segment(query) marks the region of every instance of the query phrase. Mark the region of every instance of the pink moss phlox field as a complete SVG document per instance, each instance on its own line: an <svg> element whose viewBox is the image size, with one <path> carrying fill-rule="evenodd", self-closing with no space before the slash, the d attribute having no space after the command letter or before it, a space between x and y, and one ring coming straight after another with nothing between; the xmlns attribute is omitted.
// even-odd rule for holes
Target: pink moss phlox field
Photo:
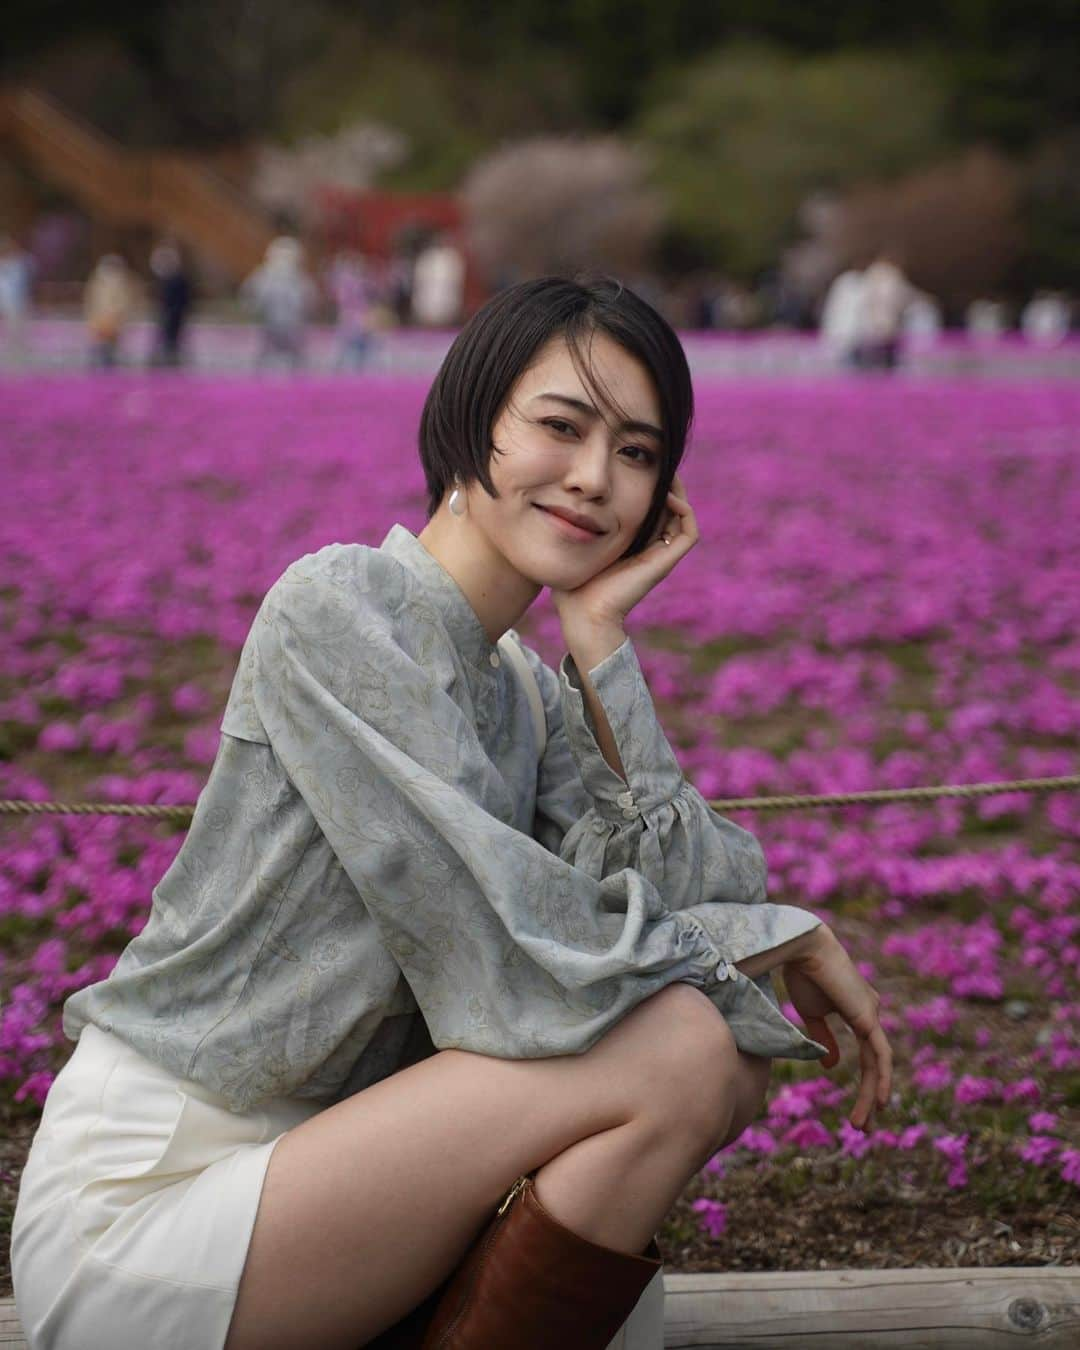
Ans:
<svg viewBox="0 0 1080 1350"><path fill-rule="evenodd" d="M1076 773L1080 713L1080 385L1027 380L954 382L886 379L697 380L697 429L682 470L703 541L633 613L629 626L684 770L706 796L814 793ZM81 770L85 797L134 802L194 802L216 749L223 687L209 689L197 671L234 660L264 592L292 560L331 541L378 543L394 520L421 529L426 489L414 446L426 377L283 380L118 373L112 378L34 376L0 385L5 508L0 518L0 795L49 798L70 767ZM979 1159L1003 1130L1016 1146L993 1170L1052 1177L1065 1195L1080 1183L1080 793L733 815L763 840L773 897L852 924L854 956L883 993L882 1018L898 1056L893 1101L864 1134L849 1124L858 1075L781 1062L764 1116L723 1153L727 1162L783 1169L796 1152L862 1169L894 1156L921 1160L945 1190L981 1185ZM47 818L5 825L0 863L0 933L37 938L30 957L0 954L0 1082L17 1101L42 1102L61 1037L55 1011L70 990L107 974L121 945L145 923L151 890L177 850L181 835L138 820ZM557 617L543 598L522 626L551 663L562 654ZM716 1236L729 1220L720 1202L699 1205L699 1220Z"/></svg>

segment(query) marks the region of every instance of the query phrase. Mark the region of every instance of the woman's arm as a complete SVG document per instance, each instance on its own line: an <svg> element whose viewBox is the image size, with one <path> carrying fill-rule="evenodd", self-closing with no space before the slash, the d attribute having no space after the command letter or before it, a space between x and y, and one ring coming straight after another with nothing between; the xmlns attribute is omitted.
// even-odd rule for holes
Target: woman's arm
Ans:
<svg viewBox="0 0 1080 1350"><path fill-rule="evenodd" d="M240 662L260 731L308 807L413 991L436 1046L516 1058L583 1052L643 999L674 981L686 981L728 1006L732 960L743 954L723 906L707 902L673 910L646 875L628 865L594 876L513 825L515 802L465 711L432 673L440 639L437 619L411 593L411 577L375 550L333 545L292 565L264 599ZM753 1023L763 1052L815 1059L825 1052L769 1007Z"/></svg>
<svg viewBox="0 0 1080 1350"><path fill-rule="evenodd" d="M597 744L606 762L623 781L627 783L627 774L602 703L587 673L616 651L627 640L625 631L616 625L586 629L583 633L565 633L569 652L579 673L582 694L594 727Z"/></svg>
<svg viewBox="0 0 1080 1350"><path fill-rule="evenodd" d="M735 965L751 977L781 967L789 998L813 1039L829 1048L821 1067L832 1068L839 1060L839 1046L826 1018L831 1013L838 1014L851 1030L859 1046L861 1076L859 1093L849 1121L858 1129L867 1129L874 1107L885 1108L891 1094L893 1054L879 1019L880 995L864 978L831 928L825 924L769 951L758 952Z"/></svg>
<svg viewBox="0 0 1080 1350"><path fill-rule="evenodd" d="M739 971L751 978L755 978L773 971L790 962L797 962L834 935L824 923L819 922L817 926L768 950L759 951L733 963Z"/></svg>

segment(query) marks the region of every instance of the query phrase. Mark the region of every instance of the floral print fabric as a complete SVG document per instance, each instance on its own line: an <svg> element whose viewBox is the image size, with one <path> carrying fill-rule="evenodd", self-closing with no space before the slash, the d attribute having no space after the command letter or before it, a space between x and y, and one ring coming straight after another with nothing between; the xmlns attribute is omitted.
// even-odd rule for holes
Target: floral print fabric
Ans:
<svg viewBox="0 0 1080 1350"><path fill-rule="evenodd" d="M172 1071L221 1093L236 1112L282 1094L336 1101L439 1049L454 1047L510 1059L584 1052L639 1002L678 979L700 987L724 1015L741 1050L809 1060L826 1053L780 1013L770 977L747 978L732 963L806 932L820 921L803 908L767 902L765 861L754 835L715 813L684 777L661 728L630 639L588 673L612 728L628 781L611 771L599 750L573 659L565 655L557 673L523 645L542 694L549 738L540 762L526 692L451 577L406 527L395 524L380 547L331 544L294 562L268 591L245 641L223 719L220 745L184 844L154 892L149 922L122 954L111 976L68 997L62 1025L71 1040L91 1021Z"/></svg>

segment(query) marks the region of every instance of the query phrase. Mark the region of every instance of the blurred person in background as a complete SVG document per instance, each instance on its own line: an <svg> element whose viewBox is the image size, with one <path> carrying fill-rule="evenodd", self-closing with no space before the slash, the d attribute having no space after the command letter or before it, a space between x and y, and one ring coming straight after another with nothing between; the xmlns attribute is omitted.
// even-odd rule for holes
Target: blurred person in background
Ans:
<svg viewBox="0 0 1080 1350"><path fill-rule="evenodd" d="M464 294L465 264L461 253L445 233L438 233L418 255L413 272L412 291L412 315L417 323L432 327L451 327L461 322Z"/></svg>
<svg viewBox="0 0 1080 1350"><path fill-rule="evenodd" d="M21 362L25 349L25 326L31 309L33 281L35 268L32 256L21 247L15 238L3 234L0 238L0 313L5 335L5 358L12 363Z"/></svg>
<svg viewBox="0 0 1080 1350"><path fill-rule="evenodd" d="M856 364L863 289L863 272L853 268L839 273L831 283L826 294L820 318L819 336L833 363L842 367L852 367Z"/></svg>
<svg viewBox="0 0 1080 1350"><path fill-rule="evenodd" d="M893 370L897 365L904 318L908 307L919 294L904 275L897 251L885 249L881 252L863 273L858 308L858 334L855 350L855 363L863 370Z"/></svg>
<svg viewBox="0 0 1080 1350"><path fill-rule="evenodd" d="M268 245L263 261L242 284L241 296L254 312L261 327L261 338L255 369L282 362L294 371L302 365L306 323L314 307L317 296L316 287L303 268L303 246L293 236L279 236Z"/></svg>
<svg viewBox="0 0 1080 1350"><path fill-rule="evenodd" d="M117 253L103 255L92 272L84 288L83 309L90 343L89 362L92 369L108 369L116 364L119 344L124 328L135 312L140 297L137 283L124 259Z"/></svg>
<svg viewBox="0 0 1080 1350"><path fill-rule="evenodd" d="M150 268L155 280L158 323L151 363L156 366L179 366L182 360L182 335L193 297L191 283L180 248L172 239L164 239L153 249L150 260Z"/></svg>
<svg viewBox="0 0 1080 1350"><path fill-rule="evenodd" d="M906 308L902 326L905 341L909 340L919 345L928 346L933 344L941 334L945 325L943 309L938 300L932 295L921 291L916 293Z"/></svg>
<svg viewBox="0 0 1080 1350"><path fill-rule="evenodd" d="M1026 340L1040 346L1054 346L1063 341L1069 332L1071 324L1071 309L1069 303L1060 293L1051 291L1038 291L1023 308L1020 318L1020 328Z"/></svg>
<svg viewBox="0 0 1080 1350"><path fill-rule="evenodd" d="M975 343L992 343L1003 337L1009 328L1009 317L1005 305L998 300L987 298L978 298L970 303L965 312L965 325L968 336Z"/></svg>
<svg viewBox="0 0 1080 1350"><path fill-rule="evenodd" d="M344 250L336 256L327 270L326 285L335 309L337 332L336 370L355 370L363 367L370 360L375 339L374 334L380 320L378 287L371 268L357 250Z"/></svg>

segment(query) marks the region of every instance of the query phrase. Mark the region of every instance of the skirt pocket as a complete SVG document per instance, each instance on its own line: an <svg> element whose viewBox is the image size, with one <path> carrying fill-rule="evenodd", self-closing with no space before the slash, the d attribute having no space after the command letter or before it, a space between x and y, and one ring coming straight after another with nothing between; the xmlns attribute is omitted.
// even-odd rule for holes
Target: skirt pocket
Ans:
<svg viewBox="0 0 1080 1350"><path fill-rule="evenodd" d="M174 1081L147 1072L129 1059L121 1058L111 1068L99 1098L86 1097L85 1106L93 1118L82 1122L75 1111L62 1127L53 1126L49 1150L68 1151L70 1198L69 1216L75 1238L89 1248L131 1204L178 1178L169 1151L183 1116L185 1097Z"/></svg>

